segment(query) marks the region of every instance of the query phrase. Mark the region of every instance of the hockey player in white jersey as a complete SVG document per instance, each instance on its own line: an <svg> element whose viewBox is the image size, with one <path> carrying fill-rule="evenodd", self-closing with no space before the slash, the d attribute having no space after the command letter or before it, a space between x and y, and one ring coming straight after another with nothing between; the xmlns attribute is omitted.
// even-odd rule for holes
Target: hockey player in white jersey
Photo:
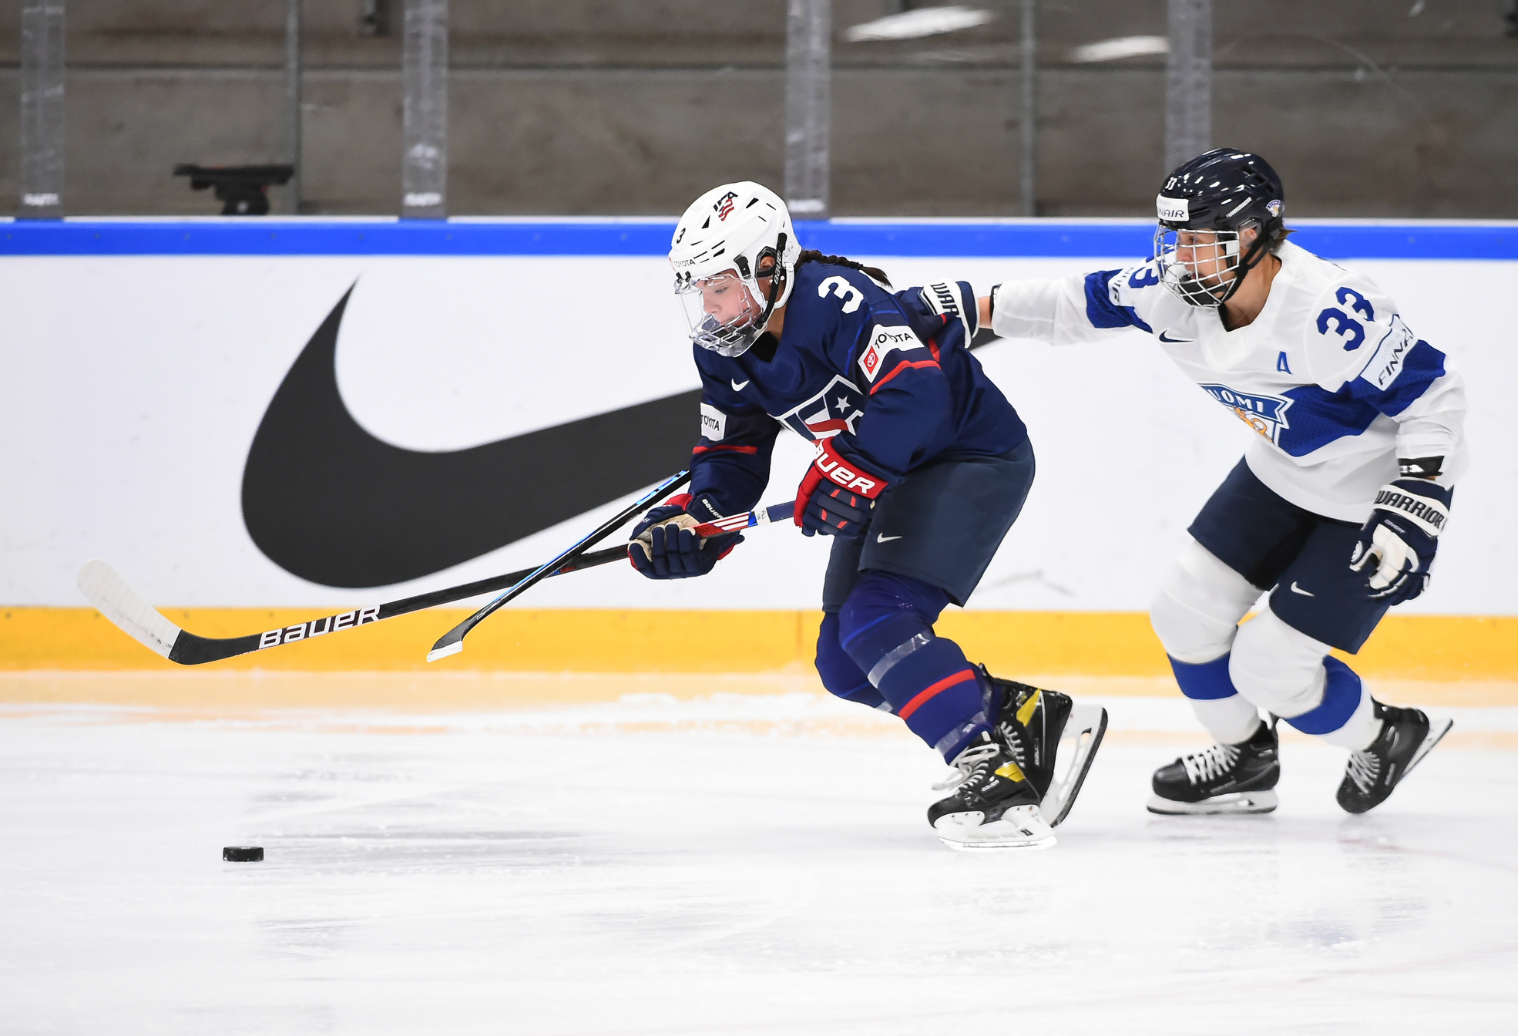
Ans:
<svg viewBox="0 0 1518 1036"><path fill-rule="evenodd" d="M1279 766L1274 717L1351 751L1337 802L1353 814L1380 804L1451 725L1374 700L1352 668L1328 654L1331 647L1355 654L1389 607L1422 593L1449 513L1454 483L1468 463L1462 428L1466 404L1462 382L1441 351L1418 337L1375 283L1288 242L1280 178L1260 156L1220 147L1185 163L1168 176L1159 195L1154 258L1124 268L1056 279L1004 282L981 300L981 323L1004 337L1033 338L1059 344L1096 340L1132 327L1151 334L1188 376L1259 435L1187 530L1192 538L1165 574L1149 611L1180 688L1217 744L1157 770L1149 810L1166 814L1267 812L1275 808ZM1255 618L1239 625L1264 592L1269 600Z"/></svg>

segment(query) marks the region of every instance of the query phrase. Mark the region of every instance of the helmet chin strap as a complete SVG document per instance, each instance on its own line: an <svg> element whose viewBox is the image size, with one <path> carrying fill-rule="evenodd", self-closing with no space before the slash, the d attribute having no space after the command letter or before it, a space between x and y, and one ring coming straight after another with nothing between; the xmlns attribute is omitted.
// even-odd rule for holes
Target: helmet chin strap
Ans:
<svg viewBox="0 0 1518 1036"><path fill-rule="evenodd" d="M1240 259L1235 268L1235 276L1219 300L1219 306L1225 304L1236 292L1247 274L1262 261L1269 244L1263 233L1258 233L1247 251Z"/></svg>
<svg viewBox="0 0 1518 1036"><path fill-rule="evenodd" d="M773 271L769 276L771 280L770 290L767 295L766 306L758 322L759 330L761 334L765 331L776 306L776 301L784 290L787 279L786 271L780 257L783 256L787 241L786 235L782 232L778 237L778 248L774 258L775 266ZM757 268L755 272L757 278L758 273Z"/></svg>
<svg viewBox="0 0 1518 1036"><path fill-rule="evenodd" d="M765 330L776 306L776 301L784 288L785 276L783 269L777 266L777 273L771 276L771 286L766 301L766 306L757 323L761 334Z"/></svg>

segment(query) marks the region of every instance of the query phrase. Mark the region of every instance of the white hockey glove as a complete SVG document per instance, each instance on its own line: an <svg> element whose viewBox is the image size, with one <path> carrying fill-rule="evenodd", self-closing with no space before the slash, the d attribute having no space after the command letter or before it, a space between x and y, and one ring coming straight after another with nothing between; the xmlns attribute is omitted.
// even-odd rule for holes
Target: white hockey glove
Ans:
<svg viewBox="0 0 1518 1036"><path fill-rule="evenodd" d="M1376 495L1371 516L1362 527L1350 560L1350 569L1368 573L1368 590L1370 598L1386 600L1393 605L1415 598L1426 588L1437 547L1437 538L1447 522L1452 491L1422 478L1402 478L1382 487Z"/></svg>

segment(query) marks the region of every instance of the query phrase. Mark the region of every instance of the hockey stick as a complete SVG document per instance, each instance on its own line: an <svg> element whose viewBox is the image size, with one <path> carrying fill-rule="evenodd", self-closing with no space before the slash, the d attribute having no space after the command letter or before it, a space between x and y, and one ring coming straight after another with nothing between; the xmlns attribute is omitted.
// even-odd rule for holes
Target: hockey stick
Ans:
<svg viewBox="0 0 1518 1036"><path fill-rule="evenodd" d="M575 557L615 528L603 526L522 580L443 635L428 652L427 661L432 662L462 651L464 637L482 621L556 569L562 563ZM736 515L729 516L696 526L693 530L698 536L707 537L724 534L761 524L767 524L794 514L794 501Z"/></svg>
<svg viewBox="0 0 1518 1036"><path fill-rule="evenodd" d="M109 620L151 650L180 665L199 665L353 628L408 613L458 601L515 585L544 566L539 566L434 591L367 608L355 609L278 629L232 638L201 637L178 627L144 600L104 560L87 561L78 574L77 585L87 600ZM626 547L616 547L575 557L554 567L548 574L557 575L602 565L626 558ZM690 474L683 471L661 483L614 519L619 525L648 507L662 494L683 484Z"/></svg>
<svg viewBox="0 0 1518 1036"><path fill-rule="evenodd" d="M357 609L270 631L229 638L202 637L177 626L140 597L106 562L94 559L81 568L77 583L87 599L110 621L150 649L176 663L189 666L212 662L335 632L496 591L513 584L536 569L528 568L371 607ZM626 559L626 549L621 546L585 554L561 567L551 575L561 575Z"/></svg>
<svg viewBox="0 0 1518 1036"><path fill-rule="evenodd" d="M695 534L704 538L722 535L759 525L785 521L793 518L795 501L792 500L747 512L724 517L693 527Z"/></svg>

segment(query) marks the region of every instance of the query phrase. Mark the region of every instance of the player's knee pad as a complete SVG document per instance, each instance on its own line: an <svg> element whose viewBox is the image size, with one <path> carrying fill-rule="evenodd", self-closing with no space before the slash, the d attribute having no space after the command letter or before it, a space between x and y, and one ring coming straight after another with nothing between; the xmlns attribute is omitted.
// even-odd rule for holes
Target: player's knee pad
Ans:
<svg viewBox="0 0 1518 1036"><path fill-rule="evenodd" d="M1194 665L1214 661L1229 651L1240 619L1260 596L1259 590L1192 539L1188 542L1166 572L1150 606L1151 624L1167 653L1174 661Z"/></svg>
<svg viewBox="0 0 1518 1036"><path fill-rule="evenodd" d="M839 639L843 648L863 672L871 676L871 683L878 686L881 673L876 672L884 656L913 637L924 634L931 636L931 626L949 600L946 592L921 581L907 577L872 571L863 575L839 612Z"/></svg>
<svg viewBox="0 0 1518 1036"><path fill-rule="evenodd" d="M1317 708L1323 701L1327 677L1324 662L1329 646L1288 625L1267 608L1251 621L1243 625L1235 638L1230 658L1229 674L1239 693L1256 705L1289 720Z"/></svg>
<svg viewBox="0 0 1518 1036"><path fill-rule="evenodd" d="M934 636L931 625L949 599L945 591L909 577L870 572L865 574L839 613L839 638L845 651L895 713L926 742L951 760L963 744L986 726L984 692L977 674L954 641Z"/></svg>
<svg viewBox="0 0 1518 1036"><path fill-rule="evenodd" d="M843 649L839 638L840 621L838 613L828 613L824 617L818 637L815 664L824 687L831 693L839 697L877 708L884 706L884 700L868 680L865 673Z"/></svg>

